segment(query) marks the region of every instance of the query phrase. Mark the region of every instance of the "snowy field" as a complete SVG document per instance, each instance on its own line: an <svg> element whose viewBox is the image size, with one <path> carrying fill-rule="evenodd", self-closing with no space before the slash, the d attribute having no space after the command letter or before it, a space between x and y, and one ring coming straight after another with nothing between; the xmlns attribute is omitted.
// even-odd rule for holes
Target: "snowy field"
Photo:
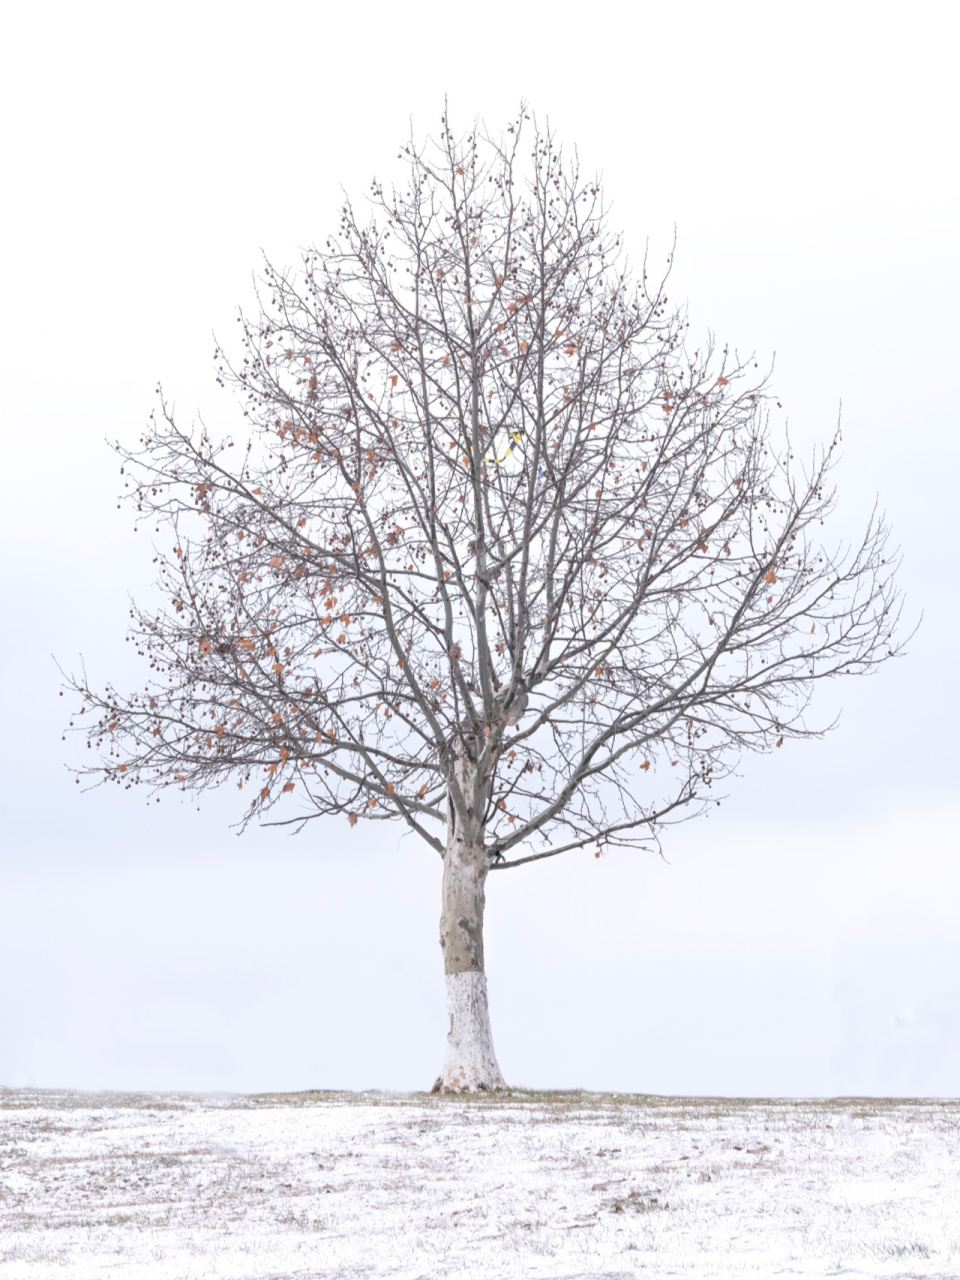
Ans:
<svg viewBox="0 0 960 1280"><path fill-rule="evenodd" d="M960 1273L960 1103L920 1101L743 1102L584 1095L511 1094L469 1101L420 1095L324 1094L273 1096L90 1095L0 1089L0 1279L5 1280L222 1277L237 1280L380 1277L524 1280L528 1277L733 1276L959 1277Z"/></svg>

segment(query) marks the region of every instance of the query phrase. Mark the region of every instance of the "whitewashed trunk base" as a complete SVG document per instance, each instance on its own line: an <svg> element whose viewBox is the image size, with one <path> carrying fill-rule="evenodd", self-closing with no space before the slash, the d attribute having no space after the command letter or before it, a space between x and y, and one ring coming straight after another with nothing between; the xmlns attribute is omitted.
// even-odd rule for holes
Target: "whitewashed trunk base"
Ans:
<svg viewBox="0 0 960 1280"><path fill-rule="evenodd" d="M439 1092L472 1092L504 1088L505 1084L496 1059L490 1027L485 973L472 971L445 975L449 1023L446 1057L443 1072L434 1088Z"/></svg>

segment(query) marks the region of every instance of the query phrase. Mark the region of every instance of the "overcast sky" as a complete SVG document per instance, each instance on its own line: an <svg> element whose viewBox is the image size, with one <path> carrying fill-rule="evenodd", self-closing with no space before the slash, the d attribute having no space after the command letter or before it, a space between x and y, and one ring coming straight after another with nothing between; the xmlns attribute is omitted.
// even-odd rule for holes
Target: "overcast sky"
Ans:
<svg viewBox="0 0 960 1280"><path fill-rule="evenodd" d="M672 298L689 303L691 328L775 362L774 383L801 446L829 435L842 408L844 442L835 537L859 528L878 494L900 544L908 623L924 618L907 657L874 677L823 690L817 712L840 725L826 738L746 763L719 810L666 836L664 857L578 854L491 878L486 945L495 1046L510 1084L721 1094L960 1094L960 798L957 781L958 306L956 9L944 3L535 4L179 4L22 5L6 19L0 76L3 164L0 420L3 448L3 850L0 856L0 1084L177 1089L427 1088L441 1068L444 1024L437 856L394 831L316 822L298 840L267 830L236 837L231 795L154 805L115 789L82 796L63 766L80 755L60 738L67 711L54 661L133 684L137 667L123 639L129 595L148 592L152 552L117 505L118 465L103 439L135 440L160 380L181 411L229 425L233 407L213 381L213 330L228 344L263 251L281 265L334 228L342 188L359 200L371 177L398 177L397 144L436 129L446 93L455 126L479 116L499 130L524 98L598 172L632 255L663 259L678 234Z"/></svg>

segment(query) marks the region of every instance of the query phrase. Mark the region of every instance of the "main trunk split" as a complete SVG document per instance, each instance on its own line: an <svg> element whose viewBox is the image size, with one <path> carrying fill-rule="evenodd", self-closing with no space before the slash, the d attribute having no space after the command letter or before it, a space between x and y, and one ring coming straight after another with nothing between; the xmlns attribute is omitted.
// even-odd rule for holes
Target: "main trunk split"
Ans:
<svg viewBox="0 0 960 1280"><path fill-rule="evenodd" d="M495 1055L490 1026L486 981L483 965L483 919L485 895L486 858L482 840L451 834L444 857L440 940L444 956L448 1019L447 1048L443 1071L434 1089L441 1092L471 1092L505 1087Z"/></svg>

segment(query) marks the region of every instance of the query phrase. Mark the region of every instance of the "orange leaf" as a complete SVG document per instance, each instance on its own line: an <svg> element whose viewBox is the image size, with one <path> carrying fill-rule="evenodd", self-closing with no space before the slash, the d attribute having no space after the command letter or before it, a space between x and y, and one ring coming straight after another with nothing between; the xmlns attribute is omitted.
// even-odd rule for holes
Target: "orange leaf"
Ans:
<svg viewBox="0 0 960 1280"><path fill-rule="evenodd" d="M395 794L395 786L391 783L387 783L387 790L388 794L393 795Z"/></svg>
<svg viewBox="0 0 960 1280"><path fill-rule="evenodd" d="M428 789L425 783L421 788L418 794L420 798L424 797Z"/></svg>
<svg viewBox="0 0 960 1280"><path fill-rule="evenodd" d="M778 748L782 746L784 740L783 736L780 736L776 744Z"/></svg>
<svg viewBox="0 0 960 1280"><path fill-rule="evenodd" d="M725 386L729 384L729 380L723 377L718 377L716 385L719 386Z"/></svg>
<svg viewBox="0 0 960 1280"><path fill-rule="evenodd" d="M356 812L350 812L348 815L348 820L351 827L355 827L358 820Z"/></svg>
<svg viewBox="0 0 960 1280"><path fill-rule="evenodd" d="M180 774L176 774L176 780L181 782L186 780L186 775Z"/></svg>
<svg viewBox="0 0 960 1280"><path fill-rule="evenodd" d="M392 387L396 388L398 381L398 375L392 375L390 380Z"/></svg>
<svg viewBox="0 0 960 1280"><path fill-rule="evenodd" d="M291 792L295 789L295 783L289 782L284 785L283 790L284 793Z"/></svg>
<svg viewBox="0 0 960 1280"><path fill-rule="evenodd" d="M771 570L765 575L764 580L766 583L773 584L777 582L777 577L774 571Z"/></svg>
<svg viewBox="0 0 960 1280"><path fill-rule="evenodd" d="M460 166L458 166L456 170L457 175L464 175L464 169Z"/></svg>
<svg viewBox="0 0 960 1280"><path fill-rule="evenodd" d="M645 771L649 771L651 764L649 760L643 762L641 768Z"/></svg>
<svg viewBox="0 0 960 1280"><path fill-rule="evenodd" d="M265 800L269 795L269 787L263 787L260 794L261 796L261 800Z"/></svg>
<svg viewBox="0 0 960 1280"><path fill-rule="evenodd" d="M254 496L260 496L262 493L262 489L258 488L251 491Z"/></svg>

